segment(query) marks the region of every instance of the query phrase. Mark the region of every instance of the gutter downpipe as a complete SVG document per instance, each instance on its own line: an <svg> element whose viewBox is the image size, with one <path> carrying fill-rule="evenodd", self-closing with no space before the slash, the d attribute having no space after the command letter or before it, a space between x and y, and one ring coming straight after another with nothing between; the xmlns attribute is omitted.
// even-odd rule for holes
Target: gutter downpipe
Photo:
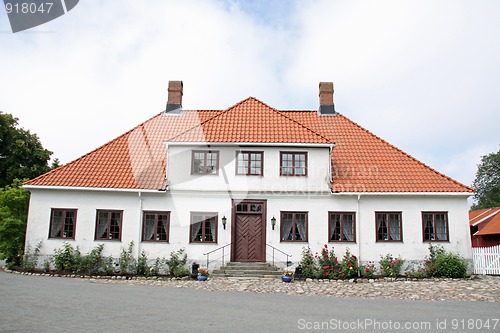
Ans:
<svg viewBox="0 0 500 333"><path fill-rule="evenodd" d="M357 195L356 216L356 225L357 225L356 229L356 233L358 248L358 258L357 256L358 264L358 277L362 276L361 275L361 252L360 225L360 220L361 222L360 215L360 205L361 193Z"/></svg>
<svg viewBox="0 0 500 333"><path fill-rule="evenodd" d="M138 193L139 203L139 220L138 231L137 252L137 258L140 258L141 250L142 229L143 222L142 220L143 216L142 211L143 205L142 192L139 191Z"/></svg>

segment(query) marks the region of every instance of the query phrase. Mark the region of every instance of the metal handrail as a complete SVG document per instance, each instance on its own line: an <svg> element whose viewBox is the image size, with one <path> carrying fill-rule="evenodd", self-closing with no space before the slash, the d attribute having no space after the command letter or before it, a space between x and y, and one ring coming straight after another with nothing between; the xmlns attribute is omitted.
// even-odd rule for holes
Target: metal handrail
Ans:
<svg viewBox="0 0 500 333"><path fill-rule="evenodd" d="M220 259L218 258L211 261L209 260L209 255L214 252L220 250L222 250L222 256L219 258L223 258L222 259L222 266L224 266L224 262L225 254L224 248L232 244L230 243L225 245L203 254L204 255L207 257L206 265L207 269L208 269L210 262L212 262L218 259Z"/></svg>
<svg viewBox="0 0 500 333"><path fill-rule="evenodd" d="M281 252L280 253L285 255L287 259L286 260L286 267L288 267L290 262L288 258L293 256L290 254L288 254L269 244L266 243L266 246L268 246L272 248L272 261L274 267L275 261L275 251Z"/></svg>

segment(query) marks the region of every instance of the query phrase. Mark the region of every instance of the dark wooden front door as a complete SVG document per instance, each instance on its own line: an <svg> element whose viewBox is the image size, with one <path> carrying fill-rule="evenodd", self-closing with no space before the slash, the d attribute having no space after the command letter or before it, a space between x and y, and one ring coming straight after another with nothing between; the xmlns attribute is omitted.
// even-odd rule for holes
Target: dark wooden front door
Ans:
<svg viewBox="0 0 500 333"><path fill-rule="evenodd" d="M245 201L239 202L233 201L233 218L234 224L232 230L232 261L241 262L265 262L265 215L266 201Z"/></svg>

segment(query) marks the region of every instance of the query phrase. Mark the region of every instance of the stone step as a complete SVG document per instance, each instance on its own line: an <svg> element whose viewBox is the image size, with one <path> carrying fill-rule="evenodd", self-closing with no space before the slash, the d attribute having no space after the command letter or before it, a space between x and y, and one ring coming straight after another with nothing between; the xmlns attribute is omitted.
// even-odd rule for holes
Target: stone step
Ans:
<svg viewBox="0 0 500 333"><path fill-rule="evenodd" d="M270 264L265 262L230 262L225 264L226 267L238 267L243 266L262 267L274 267Z"/></svg>
<svg viewBox="0 0 500 333"><path fill-rule="evenodd" d="M269 271L273 271L277 270L277 268L272 266L254 266L243 265L239 266L226 266L219 268L227 271L233 271L231 270L241 271L254 270Z"/></svg>
<svg viewBox="0 0 500 333"><path fill-rule="evenodd" d="M273 270L233 270L222 269L218 270L213 270L212 275L216 274L237 275L281 275L282 273L281 271Z"/></svg>
<svg viewBox="0 0 500 333"><path fill-rule="evenodd" d="M275 278L281 275L282 271L278 268L267 263L257 262L230 262L224 266L217 269L210 274L215 277L240 277L244 278L247 277L270 278Z"/></svg>

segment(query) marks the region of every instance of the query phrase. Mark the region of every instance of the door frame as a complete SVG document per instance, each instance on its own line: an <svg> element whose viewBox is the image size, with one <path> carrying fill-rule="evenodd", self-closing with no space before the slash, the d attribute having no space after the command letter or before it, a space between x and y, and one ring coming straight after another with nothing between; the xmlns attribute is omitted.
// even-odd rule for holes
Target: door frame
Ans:
<svg viewBox="0 0 500 333"><path fill-rule="evenodd" d="M267 199L241 199L243 200L232 199L232 222L233 224L231 228L231 252L230 261L233 262L235 261L235 257L237 241L236 236L236 231L237 215L259 215L254 213L237 213L236 208L237 205L243 203L253 203L262 205L261 218L262 216L262 236L261 234L262 241L261 255L262 261L254 261L257 262L266 262L266 232L267 206Z"/></svg>

